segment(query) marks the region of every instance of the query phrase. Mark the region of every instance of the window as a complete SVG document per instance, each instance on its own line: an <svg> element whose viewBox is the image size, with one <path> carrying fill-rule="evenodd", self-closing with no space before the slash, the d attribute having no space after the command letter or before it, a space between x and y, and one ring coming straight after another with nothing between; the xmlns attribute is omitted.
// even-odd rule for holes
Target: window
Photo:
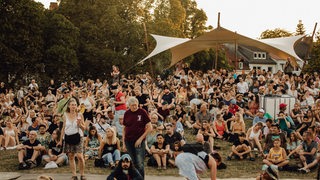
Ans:
<svg viewBox="0 0 320 180"><path fill-rule="evenodd" d="M266 53L264 52L254 52L253 55L253 59L266 59Z"/></svg>

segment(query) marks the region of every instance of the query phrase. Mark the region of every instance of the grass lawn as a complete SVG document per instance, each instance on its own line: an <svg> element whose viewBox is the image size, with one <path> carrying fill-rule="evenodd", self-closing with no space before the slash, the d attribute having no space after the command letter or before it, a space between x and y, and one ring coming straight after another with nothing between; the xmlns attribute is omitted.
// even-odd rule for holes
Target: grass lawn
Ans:
<svg viewBox="0 0 320 180"><path fill-rule="evenodd" d="M256 161L252 162L248 160L235 160L227 161L225 160L227 155L230 151L231 144L227 142L216 140L214 143L222 148L219 151L223 157L223 161L227 164L227 169L223 170L219 170L217 176L219 178L249 178L256 177L260 171L262 166L262 158L256 158ZM70 170L68 166L61 167L56 169L43 169L43 167L38 167L34 169L28 170L18 170L17 150L8 150L4 151L1 151L0 160L0 172L18 172L31 173L48 173L46 172L55 173L70 173ZM147 167L145 161L145 171L147 175L172 176L178 176L178 168L169 168L166 170L158 170L151 167ZM292 172L280 171L280 178L308 179L316 179L316 171L306 174L301 174L296 172ZM111 171L107 168L95 168L93 160L88 160L86 163L86 173L93 174L103 174L107 176ZM186 131L186 139L190 142L193 137L189 131ZM208 177L208 173L203 175L203 177ZM293 160L289 163L294 163Z"/></svg>

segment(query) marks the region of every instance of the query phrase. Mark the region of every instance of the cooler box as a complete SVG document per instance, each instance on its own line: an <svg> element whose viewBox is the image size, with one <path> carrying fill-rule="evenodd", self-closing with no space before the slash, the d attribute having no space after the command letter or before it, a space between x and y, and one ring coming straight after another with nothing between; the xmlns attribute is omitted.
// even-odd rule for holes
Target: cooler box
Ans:
<svg viewBox="0 0 320 180"><path fill-rule="evenodd" d="M264 109L266 113L268 113L275 119L278 117L279 109L280 111L279 106L282 102L283 103L287 104L287 107L285 113L290 114L290 110L294 108L294 103L295 105L296 100L294 96L287 95L284 95L280 96L260 96L260 108Z"/></svg>

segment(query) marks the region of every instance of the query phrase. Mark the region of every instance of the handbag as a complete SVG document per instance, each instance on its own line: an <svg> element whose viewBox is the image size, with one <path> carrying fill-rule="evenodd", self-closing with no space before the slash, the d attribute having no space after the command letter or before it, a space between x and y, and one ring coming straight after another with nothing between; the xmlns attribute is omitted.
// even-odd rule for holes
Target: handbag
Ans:
<svg viewBox="0 0 320 180"><path fill-rule="evenodd" d="M66 135L65 133L65 143L72 145L76 145L80 143L80 139L81 139L79 132L76 133L71 135Z"/></svg>
<svg viewBox="0 0 320 180"><path fill-rule="evenodd" d="M105 163L103 159L101 158L102 159L96 158L94 162L95 167L105 167Z"/></svg>

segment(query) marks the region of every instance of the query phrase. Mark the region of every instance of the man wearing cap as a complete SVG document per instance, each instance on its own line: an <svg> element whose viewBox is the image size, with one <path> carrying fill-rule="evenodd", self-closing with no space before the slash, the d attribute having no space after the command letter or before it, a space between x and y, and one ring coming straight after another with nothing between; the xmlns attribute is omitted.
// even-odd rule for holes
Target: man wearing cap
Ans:
<svg viewBox="0 0 320 180"><path fill-rule="evenodd" d="M261 122L265 125L267 119L268 118L264 117L265 111L263 109L259 109L256 115L253 120L253 125L252 123L253 127L256 123Z"/></svg>
<svg viewBox="0 0 320 180"><path fill-rule="evenodd" d="M130 97L128 100L129 108L124 114L123 123L124 127L123 128L123 150L128 152L132 159L135 166L139 170L140 174L144 177L144 168L145 146L145 139L148 133L152 131L152 127L150 119L147 113L144 109L139 108L139 104L138 100L134 97Z"/></svg>
<svg viewBox="0 0 320 180"><path fill-rule="evenodd" d="M134 166L131 158L128 154L123 154L125 155L122 155L118 164L114 171L107 177L107 180L115 180L113 179L122 180L143 180L143 178L139 172Z"/></svg>
<svg viewBox="0 0 320 180"><path fill-rule="evenodd" d="M284 112L286 112L287 108L287 104L283 103L280 103L279 107L280 111L281 113L281 111L285 113L285 115L285 119L290 122L291 129L295 129L295 124L292 118L286 113Z"/></svg>

